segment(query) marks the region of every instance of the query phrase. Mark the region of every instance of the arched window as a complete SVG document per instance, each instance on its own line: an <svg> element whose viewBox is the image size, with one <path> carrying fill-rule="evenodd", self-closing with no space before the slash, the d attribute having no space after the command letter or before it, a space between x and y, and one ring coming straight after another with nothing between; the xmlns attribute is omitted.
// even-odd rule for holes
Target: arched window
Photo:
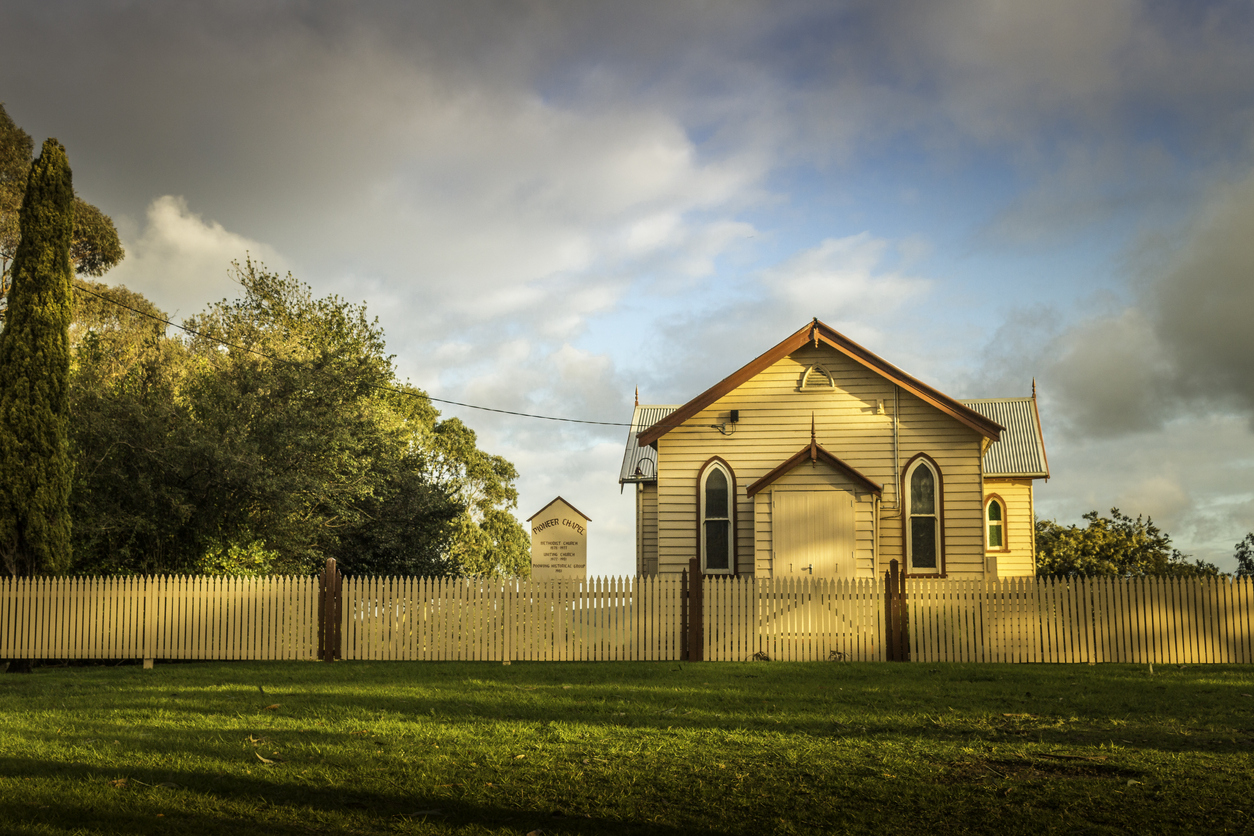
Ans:
<svg viewBox="0 0 1254 836"><path fill-rule="evenodd" d="M940 481L939 474L928 459L919 457L909 466L904 480L907 487L905 533L907 557L907 564L910 572L941 573L941 518Z"/></svg>
<svg viewBox="0 0 1254 836"><path fill-rule="evenodd" d="M734 497L734 480L728 468L720 460L712 460L704 469L699 483L701 556L703 571L708 574L731 574L734 570L732 517Z"/></svg>
<svg viewBox="0 0 1254 836"><path fill-rule="evenodd" d="M997 496L989 499L986 510L987 532L987 549L992 550L1003 550L1007 549L1005 531L1005 510L1003 502Z"/></svg>

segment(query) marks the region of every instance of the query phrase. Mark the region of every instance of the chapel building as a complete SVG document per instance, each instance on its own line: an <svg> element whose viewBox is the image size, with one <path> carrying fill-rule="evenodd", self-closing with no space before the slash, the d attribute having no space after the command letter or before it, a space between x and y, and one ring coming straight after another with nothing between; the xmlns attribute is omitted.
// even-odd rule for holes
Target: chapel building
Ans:
<svg viewBox="0 0 1254 836"><path fill-rule="evenodd" d="M1033 484L1049 475L1034 387L1031 397L959 400L938 392L816 319L682 406L639 405L635 408L619 481L636 485L636 570L640 575L679 574L698 555L703 574L761 577L875 577L896 559L910 577L989 579L1035 575Z"/></svg>

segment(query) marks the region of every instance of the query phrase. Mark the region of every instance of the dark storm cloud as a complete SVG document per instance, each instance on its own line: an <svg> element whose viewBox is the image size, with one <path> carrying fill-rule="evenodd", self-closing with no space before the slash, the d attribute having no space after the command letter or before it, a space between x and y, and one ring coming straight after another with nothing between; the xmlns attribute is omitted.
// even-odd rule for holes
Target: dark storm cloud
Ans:
<svg viewBox="0 0 1254 836"><path fill-rule="evenodd" d="M1237 406L1254 421L1254 255L1254 173L1240 183L1218 189L1214 199L1195 224L1186 243L1168 265L1164 275L1150 290L1148 305L1158 340L1172 363L1173 387L1182 399L1198 398L1218 406Z"/></svg>
<svg viewBox="0 0 1254 836"><path fill-rule="evenodd" d="M645 99L676 114L715 146L764 141L818 157L903 132L942 145L964 136L1038 149L1056 135L1108 131L1130 138L1146 127L1164 127L1183 143L1208 143L1249 122L1250 11L1244 3L1185 4L1121 2L1004 3L991 0L720 4L694 3L142 3L60 2L6 3L0 24L9 36L0 58L5 100L29 129L75 141L101 189L126 201L125 211L138 214L152 194L204 194L202 210L256 222L291 197L329 202L397 153L406 120L420 116L421 87L433 94L466 88L529 92L582 107ZM237 206L242 183L255 187L251 208Z"/></svg>
<svg viewBox="0 0 1254 836"><path fill-rule="evenodd" d="M1033 355L1075 435L1106 437L1156 430L1173 418L1228 413L1243 415L1254 427L1254 330L1250 326L1250 314L1254 309L1254 235L1249 234L1254 213L1254 178L1253 174L1240 183L1216 188L1173 242L1147 239L1131 260L1130 306L1108 298L1105 312L1064 328L1057 324L1057 313L1032 327L1017 329L1038 338L1026 345L996 348L991 351L1021 360ZM994 355L985 368L993 376L1000 361Z"/></svg>

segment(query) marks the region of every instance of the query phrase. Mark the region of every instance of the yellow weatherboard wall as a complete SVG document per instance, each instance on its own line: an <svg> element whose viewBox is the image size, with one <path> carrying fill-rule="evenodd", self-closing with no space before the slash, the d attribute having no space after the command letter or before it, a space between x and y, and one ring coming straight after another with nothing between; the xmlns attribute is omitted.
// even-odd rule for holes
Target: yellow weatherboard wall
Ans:
<svg viewBox="0 0 1254 836"><path fill-rule="evenodd" d="M998 577L1035 576L1034 512L1033 503L1033 480L1029 478L1003 478L985 477L985 492L987 498L1000 497L1005 503L1005 549L988 549L988 557L996 558Z"/></svg>

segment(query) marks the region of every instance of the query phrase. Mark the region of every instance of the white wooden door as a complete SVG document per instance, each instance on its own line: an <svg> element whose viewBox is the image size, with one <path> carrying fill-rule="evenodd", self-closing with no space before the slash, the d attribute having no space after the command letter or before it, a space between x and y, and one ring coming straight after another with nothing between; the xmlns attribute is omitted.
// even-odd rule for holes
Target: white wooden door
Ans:
<svg viewBox="0 0 1254 836"><path fill-rule="evenodd" d="M854 555L854 497L850 492L835 490L803 491L777 491L773 492L772 526L775 559L774 574L778 576L791 576L837 578L853 578L856 570Z"/></svg>

